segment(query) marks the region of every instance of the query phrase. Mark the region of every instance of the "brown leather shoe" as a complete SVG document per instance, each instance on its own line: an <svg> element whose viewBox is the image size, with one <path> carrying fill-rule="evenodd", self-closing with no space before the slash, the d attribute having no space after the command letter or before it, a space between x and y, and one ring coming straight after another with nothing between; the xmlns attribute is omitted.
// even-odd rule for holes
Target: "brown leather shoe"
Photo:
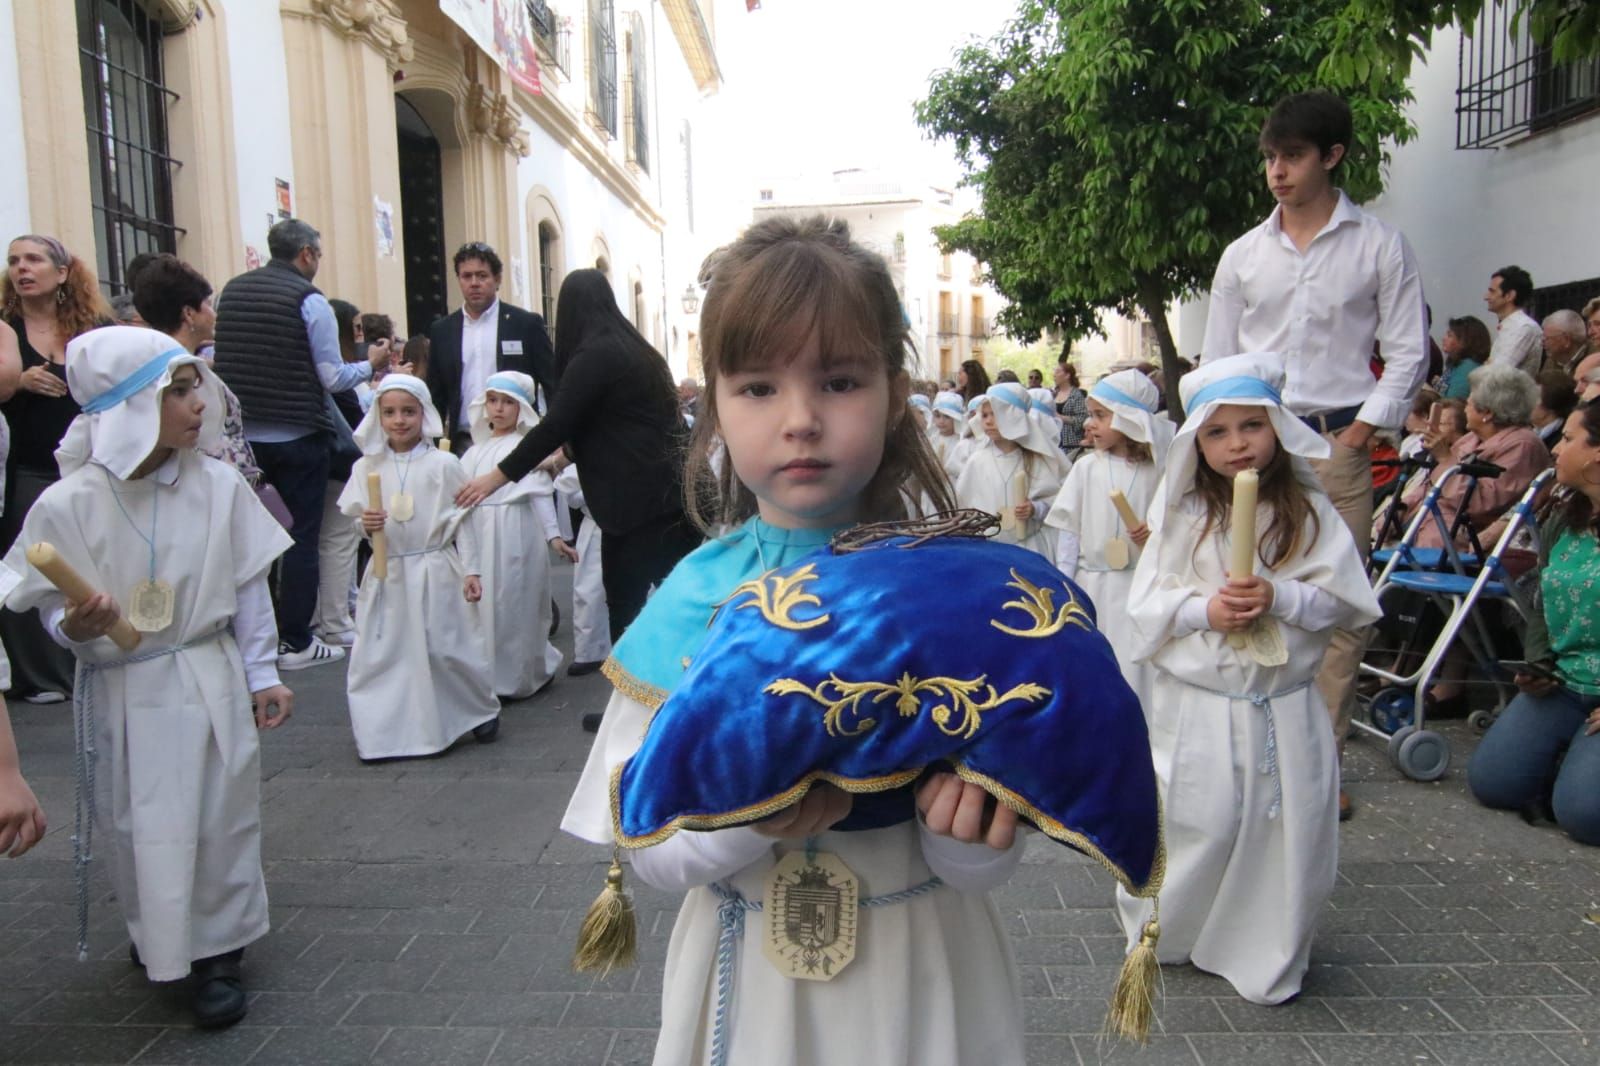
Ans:
<svg viewBox="0 0 1600 1066"><path fill-rule="evenodd" d="M1340 822L1348 821L1353 815L1353 805L1347 793L1342 788L1339 792L1338 808L1339 812L1338 818Z"/></svg>

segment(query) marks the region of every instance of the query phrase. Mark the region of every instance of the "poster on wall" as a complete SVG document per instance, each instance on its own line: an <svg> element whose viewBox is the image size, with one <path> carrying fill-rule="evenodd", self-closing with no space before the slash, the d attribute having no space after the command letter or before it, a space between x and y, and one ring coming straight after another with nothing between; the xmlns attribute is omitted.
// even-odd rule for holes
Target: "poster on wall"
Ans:
<svg viewBox="0 0 1600 1066"><path fill-rule="evenodd" d="M395 253L393 206L375 195L373 201L378 255L383 258L393 258Z"/></svg>
<svg viewBox="0 0 1600 1066"><path fill-rule="evenodd" d="M288 219L292 217L292 200L290 182L280 178L275 180L277 210L279 219Z"/></svg>
<svg viewBox="0 0 1600 1066"><path fill-rule="evenodd" d="M505 69L514 82L530 93L538 94L542 92L536 51L525 3L520 0L440 0L440 10L465 31L478 47Z"/></svg>

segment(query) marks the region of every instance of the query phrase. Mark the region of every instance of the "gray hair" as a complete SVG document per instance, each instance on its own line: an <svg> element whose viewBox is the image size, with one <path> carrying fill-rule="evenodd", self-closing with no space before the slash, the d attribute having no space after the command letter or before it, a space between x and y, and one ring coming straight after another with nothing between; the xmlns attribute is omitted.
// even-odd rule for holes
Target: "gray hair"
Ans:
<svg viewBox="0 0 1600 1066"><path fill-rule="evenodd" d="M1519 369L1502 364L1489 364L1478 368L1469 375L1470 402L1499 426L1531 425L1531 414L1539 398L1538 386L1531 377Z"/></svg>
<svg viewBox="0 0 1600 1066"><path fill-rule="evenodd" d="M126 325L139 325L140 319L131 293L125 292L112 297L110 303L114 318L118 323Z"/></svg>
<svg viewBox="0 0 1600 1066"><path fill-rule="evenodd" d="M1586 337L1586 329L1584 319L1575 311L1565 308L1554 311L1543 319L1542 326L1564 331L1575 344L1582 344Z"/></svg>
<svg viewBox="0 0 1600 1066"><path fill-rule="evenodd" d="M267 237L268 248L271 258L275 260L295 260L302 248L320 249L320 233L307 223L298 219L291 218L279 221L270 228Z"/></svg>

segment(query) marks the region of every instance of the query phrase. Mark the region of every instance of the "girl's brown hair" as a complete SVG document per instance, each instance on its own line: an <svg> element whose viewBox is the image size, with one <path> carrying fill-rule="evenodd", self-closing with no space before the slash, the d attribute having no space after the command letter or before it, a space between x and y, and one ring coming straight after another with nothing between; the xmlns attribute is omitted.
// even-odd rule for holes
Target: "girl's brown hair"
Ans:
<svg viewBox="0 0 1600 1066"><path fill-rule="evenodd" d="M695 423L688 453L684 488L687 514L703 532L741 522L757 512L757 499L736 477L731 460L722 462L719 475L709 461L718 431L716 396L718 378L792 357L815 332L825 361L874 353L892 387L905 380L914 354L907 321L884 258L851 241L846 222L817 215L801 219L775 218L752 225L739 239L715 256L699 326L704 380L702 416ZM892 412L880 466L862 493L861 522L907 518L907 495L916 502L926 493L937 511L955 508L953 489L917 419L911 415L901 388L902 410Z"/></svg>
<svg viewBox="0 0 1600 1066"><path fill-rule="evenodd" d="M1308 525L1311 531L1303 546L1308 551L1320 536L1320 523L1306 489L1295 473L1292 458L1279 442L1271 459L1259 473L1258 501L1270 505L1272 516L1265 532L1258 534L1257 558L1268 568L1275 568L1302 548L1302 537ZM1198 541L1203 542L1214 529L1221 530L1230 523L1233 492L1232 480L1215 471L1207 464L1196 439L1197 467L1194 492L1200 497L1206 511L1206 524Z"/></svg>
<svg viewBox="0 0 1600 1066"><path fill-rule="evenodd" d="M44 247L52 264L58 269L65 268L67 273L54 299L54 306L57 331L63 344L90 330L112 323L115 319L109 303L100 291L93 272L80 258L72 254L55 238L42 235L24 234L13 239L12 243L25 240ZM12 288L8 271L0 282L0 312L9 319L18 317L21 309L20 297Z"/></svg>

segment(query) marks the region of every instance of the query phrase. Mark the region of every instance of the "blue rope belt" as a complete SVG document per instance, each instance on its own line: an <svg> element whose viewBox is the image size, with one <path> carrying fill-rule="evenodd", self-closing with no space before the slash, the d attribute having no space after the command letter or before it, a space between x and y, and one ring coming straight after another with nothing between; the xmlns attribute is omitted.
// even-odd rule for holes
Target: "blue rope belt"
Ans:
<svg viewBox="0 0 1600 1066"><path fill-rule="evenodd" d="M723 901L717 910L720 928L716 960L717 998L709 1066L726 1066L728 1016L731 1006L736 949L743 937L746 912L762 912L764 903L747 899L735 889L720 882L713 882L707 887ZM942 886L944 882L936 876L919 884L898 892L860 899L857 906L866 908L890 906L906 902L929 893Z"/></svg>
<svg viewBox="0 0 1600 1066"><path fill-rule="evenodd" d="M1282 790L1278 764L1275 722L1271 701L1306 689L1314 685L1314 678L1270 694L1250 693L1232 693L1199 686L1193 686L1227 699L1244 701L1265 712L1266 732L1262 762L1258 766L1258 772L1271 775L1273 786L1273 800L1268 812L1269 819L1276 819L1281 811Z"/></svg>
<svg viewBox="0 0 1600 1066"><path fill-rule="evenodd" d="M179 645L139 652L117 660L98 662L79 660L76 667L73 698L75 745L75 808L74 831L72 838L77 901L78 959L85 962L88 954L89 865L92 860L92 842L93 824L96 818L95 765L93 686L94 678L99 672L154 660L214 641L231 632L231 626L226 626Z"/></svg>

